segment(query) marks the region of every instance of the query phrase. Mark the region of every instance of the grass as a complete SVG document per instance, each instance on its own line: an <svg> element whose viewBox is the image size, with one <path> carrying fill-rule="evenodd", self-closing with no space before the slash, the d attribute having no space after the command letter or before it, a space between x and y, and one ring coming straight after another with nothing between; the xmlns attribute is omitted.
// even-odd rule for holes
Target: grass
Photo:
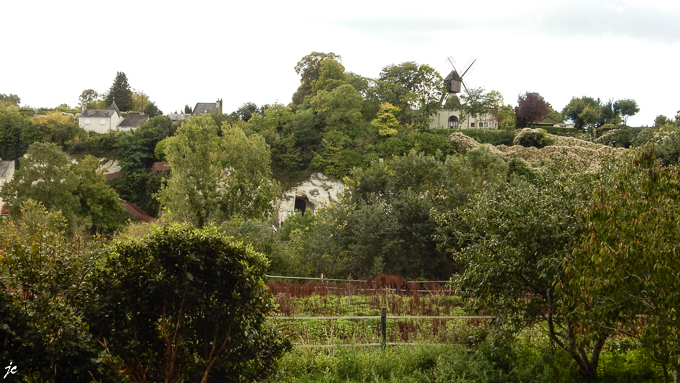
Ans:
<svg viewBox="0 0 680 383"><path fill-rule="evenodd" d="M385 348L359 345L380 343L380 319L355 320L351 319L281 320L271 319L268 324L279 328L297 346L282 358L278 376L270 380L278 382L481 382L516 383L549 382L586 382L578 375L575 363L567 353L550 344L540 326L527 329L515 339L494 338L494 330L481 320L447 319L387 319L387 342L400 344ZM280 316L378 316L382 307L388 307L388 316L459 315L466 314L462 300L441 290L436 294L415 294L404 296L363 291L368 295L358 294L358 289L329 289L328 285L292 284L297 286L286 290L298 296L279 291L275 296ZM601 356L598 381L616 383L663 381L662 369L628 339L614 338L608 342ZM311 345L323 345L332 347L306 347Z"/></svg>

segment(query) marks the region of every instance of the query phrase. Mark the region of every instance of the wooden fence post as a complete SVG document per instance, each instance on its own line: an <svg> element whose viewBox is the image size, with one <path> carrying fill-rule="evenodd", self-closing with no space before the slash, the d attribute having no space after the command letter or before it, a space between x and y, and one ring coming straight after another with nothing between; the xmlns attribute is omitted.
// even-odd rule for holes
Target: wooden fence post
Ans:
<svg viewBox="0 0 680 383"><path fill-rule="evenodd" d="M386 307L382 307L381 310L381 346L384 350L385 349L387 344L386 341Z"/></svg>

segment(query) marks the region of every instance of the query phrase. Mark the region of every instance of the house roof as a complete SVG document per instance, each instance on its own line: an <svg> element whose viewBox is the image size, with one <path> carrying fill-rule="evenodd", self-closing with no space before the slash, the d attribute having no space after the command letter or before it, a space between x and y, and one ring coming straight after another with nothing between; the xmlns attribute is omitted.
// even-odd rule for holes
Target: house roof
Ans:
<svg viewBox="0 0 680 383"><path fill-rule="evenodd" d="M171 170L171 166L170 166L169 162L154 162L153 166L153 170L156 171L167 171Z"/></svg>
<svg viewBox="0 0 680 383"><path fill-rule="evenodd" d="M171 113L168 115L172 122L173 121L188 120L189 116L190 117L192 116L189 114L183 114Z"/></svg>
<svg viewBox="0 0 680 383"><path fill-rule="evenodd" d="M137 128L149 119L149 114L144 114L132 113L125 117L125 119L117 126L122 127Z"/></svg>
<svg viewBox="0 0 680 383"><path fill-rule="evenodd" d="M117 112L119 116L121 116L121 112L117 106L114 99L108 109L108 110L112 110Z"/></svg>
<svg viewBox="0 0 680 383"><path fill-rule="evenodd" d="M81 119L82 118L88 118L92 117L95 118L106 117L110 118L114 114L117 112L114 110L86 110L80 114Z"/></svg>
<svg viewBox="0 0 680 383"><path fill-rule="evenodd" d="M80 114L80 117L87 118L93 117L95 118L108 117L112 117L114 113L117 113L119 117L123 115L121 113L114 100L107 110L86 110Z"/></svg>
<svg viewBox="0 0 680 383"><path fill-rule="evenodd" d="M126 201L119 199L119 204L125 209L127 213L135 218L144 222L150 222L154 220L154 218L150 216L145 212L141 209L135 205Z"/></svg>
<svg viewBox="0 0 680 383"><path fill-rule="evenodd" d="M198 115L206 113L210 114L217 110L217 103L197 103L194 109L193 110L193 115Z"/></svg>

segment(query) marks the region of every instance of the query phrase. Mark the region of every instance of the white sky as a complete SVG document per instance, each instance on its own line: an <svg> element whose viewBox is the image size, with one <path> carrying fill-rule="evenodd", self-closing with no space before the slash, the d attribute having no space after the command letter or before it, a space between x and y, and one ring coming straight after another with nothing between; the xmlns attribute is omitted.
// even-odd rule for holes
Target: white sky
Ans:
<svg viewBox="0 0 680 383"><path fill-rule="evenodd" d="M163 1L28 1L3 0L0 10L4 35L0 65L0 93L20 95L23 106L54 107L62 103L76 107L81 91L91 88L102 93L109 89L118 70L126 73L131 87L148 95L166 113L222 98L226 114L246 102L288 104L300 81L293 67L304 56L314 51L339 53L346 70L374 79L385 65L413 61L435 67L443 77L451 70L445 57L453 55L461 66L471 57L478 59L478 67L465 78L467 85L502 92L506 103L516 105L517 96L527 91L538 92L559 111L574 97L587 96L604 99L634 98L642 110L628 121L630 126L651 125L659 113L672 118L680 108L680 0L648 0L382 1L353 1L333 2L311 1Z"/></svg>

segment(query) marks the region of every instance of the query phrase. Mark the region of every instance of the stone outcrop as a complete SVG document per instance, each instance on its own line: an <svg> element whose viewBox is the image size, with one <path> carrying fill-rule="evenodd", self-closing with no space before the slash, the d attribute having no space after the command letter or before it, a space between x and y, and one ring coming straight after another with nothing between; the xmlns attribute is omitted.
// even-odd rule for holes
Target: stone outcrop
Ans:
<svg viewBox="0 0 680 383"><path fill-rule="evenodd" d="M327 205L338 198L338 194L345 190L345 186L341 181L332 179L327 177L322 173L313 173L310 178L298 186L284 192L279 204L277 216L277 222L279 226L289 216L293 214L296 209L307 211L313 211L320 207Z"/></svg>

